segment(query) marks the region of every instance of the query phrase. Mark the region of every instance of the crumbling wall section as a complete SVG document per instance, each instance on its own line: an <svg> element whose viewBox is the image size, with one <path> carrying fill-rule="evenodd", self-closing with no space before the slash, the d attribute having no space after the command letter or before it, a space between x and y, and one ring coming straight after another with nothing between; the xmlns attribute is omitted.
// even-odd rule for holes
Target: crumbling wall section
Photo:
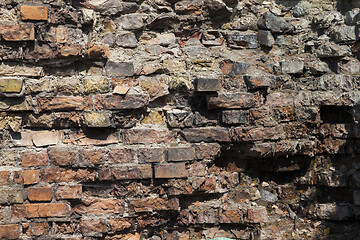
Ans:
<svg viewBox="0 0 360 240"><path fill-rule="evenodd" d="M40 239L173 240L226 238L237 239L357 239L359 235L360 175L359 151L360 81L359 46L360 6L357 0L287 0L33 0L0 0L0 239Z"/></svg>

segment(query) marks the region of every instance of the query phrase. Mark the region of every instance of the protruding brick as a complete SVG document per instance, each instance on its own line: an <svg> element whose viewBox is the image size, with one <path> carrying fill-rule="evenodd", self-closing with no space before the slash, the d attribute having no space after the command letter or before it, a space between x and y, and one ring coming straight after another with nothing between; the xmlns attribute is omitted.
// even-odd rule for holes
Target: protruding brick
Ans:
<svg viewBox="0 0 360 240"><path fill-rule="evenodd" d="M44 6L21 6L20 8L20 12L21 20L47 20L48 18L48 8Z"/></svg>
<svg viewBox="0 0 360 240"><path fill-rule="evenodd" d="M32 25L0 25L0 39L7 41L30 41L35 39L35 35L34 26Z"/></svg>
<svg viewBox="0 0 360 240"><path fill-rule="evenodd" d="M27 196L30 201L51 201L53 190L52 192L52 187L33 187L27 189Z"/></svg>
<svg viewBox="0 0 360 240"><path fill-rule="evenodd" d="M40 180L39 175L39 171L37 170L24 170L22 171L15 171L14 174L14 179L17 183L27 185L38 183Z"/></svg>
<svg viewBox="0 0 360 240"><path fill-rule="evenodd" d="M263 223L267 221L268 221L268 214L266 208L267 207L261 206L257 207L255 207L248 209L247 214L247 218L248 222L253 223Z"/></svg>
<svg viewBox="0 0 360 240"><path fill-rule="evenodd" d="M82 195L82 185L78 184L79 185L69 185L59 186L55 193L55 195L58 200L67 199L81 199Z"/></svg>
<svg viewBox="0 0 360 240"><path fill-rule="evenodd" d="M48 162L48 157L47 152L43 150L44 151L36 152L23 152L22 155L22 166L25 167L31 167L42 166L46 166Z"/></svg>
<svg viewBox="0 0 360 240"><path fill-rule="evenodd" d="M172 164L166 164L156 165L155 168L155 178L186 178L188 175L188 173L185 166L185 163L176 163Z"/></svg>
<svg viewBox="0 0 360 240"><path fill-rule="evenodd" d="M33 204L13 205L11 208L12 213L12 217L21 218L32 218L53 217L65 217L67 214L67 204L63 203L41 203L39 204Z"/></svg>
<svg viewBox="0 0 360 240"><path fill-rule="evenodd" d="M21 230L20 229L20 225L16 224L11 224L9 225L0 225L0 239L20 239L20 234Z"/></svg>

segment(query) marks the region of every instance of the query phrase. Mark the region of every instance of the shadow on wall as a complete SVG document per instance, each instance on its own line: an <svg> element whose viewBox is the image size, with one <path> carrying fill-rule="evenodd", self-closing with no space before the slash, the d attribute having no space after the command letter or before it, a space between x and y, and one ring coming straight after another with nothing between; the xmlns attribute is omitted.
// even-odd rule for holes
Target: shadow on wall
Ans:
<svg viewBox="0 0 360 240"><path fill-rule="evenodd" d="M360 0L337 0L336 6L339 11L346 11L350 10L354 8L360 7ZM297 5L298 3L302 1L303 0L276 0L276 2L278 5L282 5L288 7L293 7ZM309 3L319 0L308 0Z"/></svg>

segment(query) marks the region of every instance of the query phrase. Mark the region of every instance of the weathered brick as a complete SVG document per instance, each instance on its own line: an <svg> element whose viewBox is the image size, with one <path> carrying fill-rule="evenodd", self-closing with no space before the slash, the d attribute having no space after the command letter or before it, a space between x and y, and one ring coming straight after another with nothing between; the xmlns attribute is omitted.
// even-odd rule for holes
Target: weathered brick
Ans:
<svg viewBox="0 0 360 240"><path fill-rule="evenodd" d="M39 111L50 111L69 110L91 110L92 105L92 101L90 97L70 96L61 96L57 97L46 97L38 98L38 107Z"/></svg>
<svg viewBox="0 0 360 240"><path fill-rule="evenodd" d="M85 112L83 113L84 119L84 124L89 127L108 127L111 125L110 120L110 113L108 112Z"/></svg>
<svg viewBox="0 0 360 240"><path fill-rule="evenodd" d="M78 44L66 44L62 45L58 45L56 51L58 56L66 58L69 57L76 57L81 56L82 46Z"/></svg>
<svg viewBox="0 0 360 240"><path fill-rule="evenodd" d="M80 158L78 164L79 166L84 167L91 167L98 166L104 162L105 160L105 155L106 151L103 149L83 149L85 150L80 150Z"/></svg>
<svg viewBox="0 0 360 240"><path fill-rule="evenodd" d="M107 228L105 220L100 218L91 218L89 219L82 219L80 223L80 230L85 236L87 235L103 233L107 232Z"/></svg>
<svg viewBox="0 0 360 240"><path fill-rule="evenodd" d="M56 199L60 200L65 199L81 199L82 195L82 185L78 184L76 185L67 185L59 186L56 191L55 193Z"/></svg>
<svg viewBox="0 0 360 240"><path fill-rule="evenodd" d="M49 224L46 222L31 222L28 224L23 224L23 229L26 230L26 235L39 236L45 235L48 233L49 229Z"/></svg>
<svg viewBox="0 0 360 240"><path fill-rule="evenodd" d="M196 90L200 92L206 92L215 91L219 91L221 88L221 84L219 79L214 79L202 78L198 78L196 82Z"/></svg>
<svg viewBox="0 0 360 240"><path fill-rule="evenodd" d="M9 185L10 183L10 173L12 172L8 171L0 171L0 185Z"/></svg>
<svg viewBox="0 0 360 240"><path fill-rule="evenodd" d="M183 129L181 133L187 141L192 142L203 142L201 141L208 142L212 142L216 141L221 142L230 142L231 139L229 130L228 128L216 127L210 127L208 128L203 128Z"/></svg>
<svg viewBox="0 0 360 240"><path fill-rule="evenodd" d="M146 94L129 94L129 93L125 95L100 95L96 96L96 109L101 110L105 109L109 110L134 109L142 108L148 105L149 101L149 96Z"/></svg>
<svg viewBox="0 0 360 240"><path fill-rule="evenodd" d="M126 144L134 144L153 143L170 143L175 141L175 133L166 129L142 129L138 128L140 129L133 129L123 130L123 142Z"/></svg>
<svg viewBox="0 0 360 240"><path fill-rule="evenodd" d="M111 149L109 152L108 158L108 162L112 164L117 163L130 163L134 162L134 153L132 149L123 148L121 149Z"/></svg>
<svg viewBox="0 0 360 240"><path fill-rule="evenodd" d="M21 6L20 9L20 14L21 20L47 20L48 18L48 11L47 7L43 6Z"/></svg>
<svg viewBox="0 0 360 240"><path fill-rule="evenodd" d="M35 35L34 26L32 25L0 25L0 39L7 41L26 41L33 40L35 39Z"/></svg>
<svg viewBox="0 0 360 240"><path fill-rule="evenodd" d="M16 78L1 78L0 81L0 92L7 93L20 93L22 89L23 82L22 79Z"/></svg>
<svg viewBox="0 0 360 240"><path fill-rule="evenodd" d="M61 166L71 166L71 165L76 163L78 159L78 149L74 148L71 148L63 146L59 147L49 147L48 150L48 155L51 162L56 165Z"/></svg>
<svg viewBox="0 0 360 240"><path fill-rule="evenodd" d="M52 187L32 187L27 189L27 196L30 201L51 201L53 192Z"/></svg>
<svg viewBox="0 0 360 240"><path fill-rule="evenodd" d="M17 183L27 185L38 183L40 180L39 175L39 171L37 170L24 170L20 171L14 171L14 179Z"/></svg>
<svg viewBox="0 0 360 240"><path fill-rule="evenodd" d="M20 235L21 231L20 225L16 224L12 224L8 225L0 225L0 239L20 239Z"/></svg>
<svg viewBox="0 0 360 240"><path fill-rule="evenodd" d="M275 140L284 139L286 135L283 126L279 125L280 126L272 127L241 127L235 128L234 135L234 139L237 141L248 141L269 140Z"/></svg>
<svg viewBox="0 0 360 240"><path fill-rule="evenodd" d="M263 223L268 221L268 214L266 208L267 207L261 206L257 206L259 207L255 207L248 209L247 214L247 221L251 223Z"/></svg>
<svg viewBox="0 0 360 240"><path fill-rule="evenodd" d="M10 62L4 63L6 62L2 62L0 65L0 75L9 76L29 76L40 77L44 75L44 71L42 66L40 66L29 64L10 63Z"/></svg>
<svg viewBox="0 0 360 240"><path fill-rule="evenodd" d="M23 152L22 155L21 160L22 158L22 166L25 167L31 167L42 166L46 166L48 162L48 155L46 151L42 150L43 151L35 152Z"/></svg>
<svg viewBox="0 0 360 240"><path fill-rule="evenodd" d="M245 124L249 122L249 111L247 110L224 110L226 111L222 111L222 122L226 124Z"/></svg>
<svg viewBox="0 0 360 240"><path fill-rule="evenodd" d="M235 210L220 210L219 215L219 219L220 223L243 223L244 219L244 214L242 210L237 209Z"/></svg>
<svg viewBox="0 0 360 240"><path fill-rule="evenodd" d="M0 204L6 204L23 203L24 198L22 190L18 188L7 188L3 189L0 189Z"/></svg>
<svg viewBox="0 0 360 240"><path fill-rule="evenodd" d="M168 162L169 161L184 161L191 160L195 159L195 149L192 147L171 147L167 149L168 154L167 157Z"/></svg>
<svg viewBox="0 0 360 240"><path fill-rule="evenodd" d="M94 170L80 169L74 170L70 169L56 168L50 168L42 170L43 180L50 183L57 182L83 182L94 181L95 179L95 174Z"/></svg>
<svg viewBox="0 0 360 240"><path fill-rule="evenodd" d="M41 203L37 204L32 204L14 205L11 207L12 217L21 218L34 218L53 217L65 217L67 214L67 208L68 208L67 204L63 203Z"/></svg>
<svg viewBox="0 0 360 240"><path fill-rule="evenodd" d="M179 208L179 203L177 199L175 198L168 200L163 198L159 198L158 197L154 198L148 198L142 199L132 200L130 204L130 208L134 210L136 212L147 212L165 210L178 210Z"/></svg>
<svg viewBox="0 0 360 240"><path fill-rule="evenodd" d="M155 165L155 178L186 178L188 175L188 173L185 166L185 163L174 163L172 164L165 164Z"/></svg>
<svg viewBox="0 0 360 240"><path fill-rule="evenodd" d="M139 179L148 179L152 178L152 169L151 164L138 164L140 165L128 166L120 167L116 167L108 169L101 170L97 173L99 173L99 179L102 180L111 180L113 179L118 180Z"/></svg>
<svg viewBox="0 0 360 240"><path fill-rule="evenodd" d="M259 94L253 93L240 92L238 93L221 93L216 96L208 96L207 103L208 101L208 108L211 109L217 109L221 108L226 109L239 109L256 107L260 106L262 102L262 98Z"/></svg>
<svg viewBox="0 0 360 240"><path fill-rule="evenodd" d="M154 147L155 148L141 148L137 149L137 157L139 162L142 163L147 163L162 162L164 159L164 151L162 148L158 148Z"/></svg>
<svg viewBox="0 0 360 240"><path fill-rule="evenodd" d="M90 43L86 45L86 52L88 57L91 58L109 58L110 56L110 54L109 47L105 45L101 45L93 43Z"/></svg>
<svg viewBox="0 0 360 240"><path fill-rule="evenodd" d="M111 77L120 77L133 76L135 73L133 63L129 62L115 62L109 61L106 65L106 67L105 67L107 75Z"/></svg>
<svg viewBox="0 0 360 240"><path fill-rule="evenodd" d="M62 131L36 131L38 132L34 132L32 136L32 141L36 147L40 147L52 145L55 145L61 142L63 135Z"/></svg>
<svg viewBox="0 0 360 240"><path fill-rule="evenodd" d="M126 229L128 229L132 226L131 222L127 219L123 218L110 218L109 222L111 230L114 231L122 231Z"/></svg>
<svg viewBox="0 0 360 240"><path fill-rule="evenodd" d="M209 143L207 144L194 144L196 160L197 159L201 160L204 159L212 159L217 156L220 152L220 144L216 143Z"/></svg>
<svg viewBox="0 0 360 240"><path fill-rule="evenodd" d="M110 90L109 86L109 82L107 78L101 77L86 77L83 79L84 91L86 93L104 93L109 91Z"/></svg>
<svg viewBox="0 0 360 240"><path fill-rule="evenodd" d="M85 198L87 199L82 199L80 203L75 204L72 209L75 213L82 214L86 214L105 213L111 213L120 214L124 213L124 201L120 199L108 198Z"/></svg>

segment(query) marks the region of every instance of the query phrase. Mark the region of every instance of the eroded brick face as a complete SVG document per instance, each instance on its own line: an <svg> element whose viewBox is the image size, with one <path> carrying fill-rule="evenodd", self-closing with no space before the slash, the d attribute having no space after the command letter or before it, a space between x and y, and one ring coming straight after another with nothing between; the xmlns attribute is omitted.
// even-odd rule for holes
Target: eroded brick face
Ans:
<svg viewBox="0 0 360 240"><path fill-rule="evenodd" d="M0 239L147 240L238 239L357 239L360 234L360 174L359 155L360 83L359 41L360 5L357 0L336 1L328 0L286 1L186 0L127 1L111 0L2 0L0 4Z"/></svg>

